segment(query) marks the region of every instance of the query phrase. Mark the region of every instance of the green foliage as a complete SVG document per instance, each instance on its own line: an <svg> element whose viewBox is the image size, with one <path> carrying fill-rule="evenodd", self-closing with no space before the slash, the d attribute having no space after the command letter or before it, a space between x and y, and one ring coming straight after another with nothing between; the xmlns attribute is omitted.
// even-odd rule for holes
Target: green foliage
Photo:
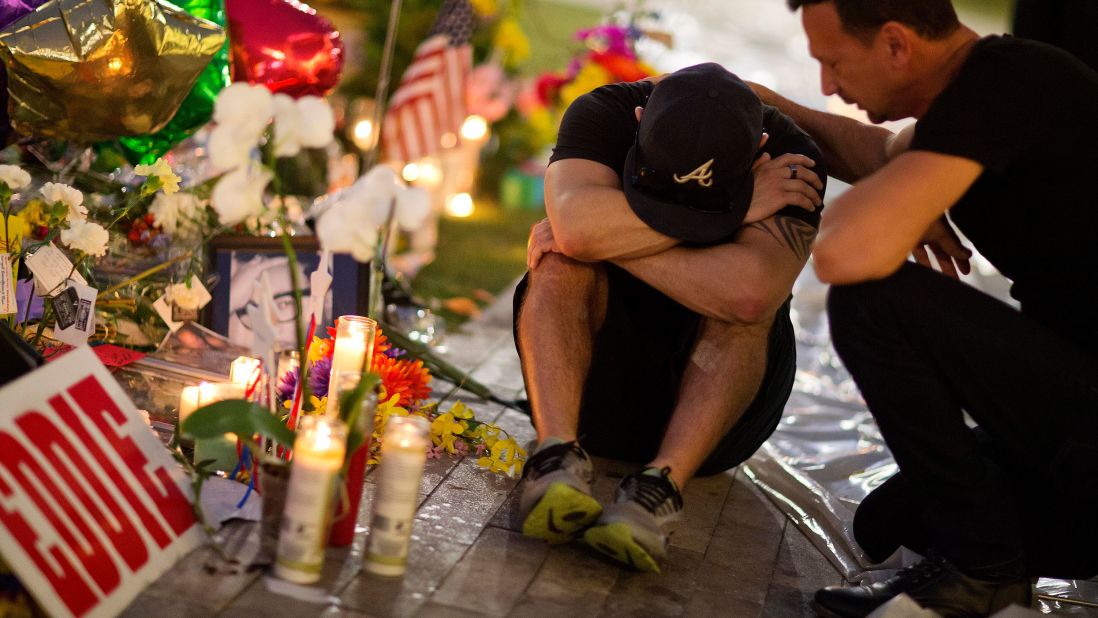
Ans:
<svg viewBox="0 0 1098 618"><path fill-rule="evenodd" d="M225 400L201 407L191 414L183 423L181 427L184 434L200 439L216 438L226 433L233 433L244 441L249 441L257 434L271 438L284 447L293 448L294 434L279 418L258 404L242 400Z"/></svg>

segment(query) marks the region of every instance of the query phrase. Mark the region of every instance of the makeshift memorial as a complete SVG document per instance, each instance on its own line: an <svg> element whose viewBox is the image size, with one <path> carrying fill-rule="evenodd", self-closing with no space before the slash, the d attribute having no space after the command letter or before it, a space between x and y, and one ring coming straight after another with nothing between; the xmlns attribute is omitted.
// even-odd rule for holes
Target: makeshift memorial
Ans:
<svg viewBox="0 0 1098 618"><path fill-rule="evenodd" d="M415 512L419 497L419 488L425 465L425 450L429 443L430 426L425 418L412 416L392 419L388 424L380 449L382 457L370 522L370 531L366 547L364 567L370 573L387 576L402 576L405 571Z"/></svg>

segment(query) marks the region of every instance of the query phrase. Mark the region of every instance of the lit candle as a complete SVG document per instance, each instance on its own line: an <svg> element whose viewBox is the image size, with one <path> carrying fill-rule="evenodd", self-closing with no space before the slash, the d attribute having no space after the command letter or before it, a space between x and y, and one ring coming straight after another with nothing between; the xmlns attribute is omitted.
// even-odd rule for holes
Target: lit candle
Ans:
<svg viewBox="0 0 1098 618"><path fill-rule="evenodd" d="M369 369L369 360L372 355L376 330L376 322L366 317L346 315L339 318L337 324L337 332L334 345L329 383L327 413L330 416L338 415L338 402L339 396L337 378L341 372L361 372Z"/></svg>
<svg viewBox="0 0 1098 618"><path fill-rule="evenodd" d="M231 363L229 377L230 382L241 385L246 389L254 383L260 366L260 359L243 356L239 356Z"/></svg>
<svg viewBox="0 0 1098 618"><path fill-rule="evenodd" d="M207 384L203 383L199 386L186 386L181 390L178 412L178 418L180 425L192 413L200 406L201 396L201 388Z"/></svg>
<svg viewBox="0 0 1098 618"><path fill-rule="evenodd" d="M418 501L419 487L425 465L430 427L426 419L418 416L390 417L382 442L376 493L374 500L364 567L368 572L385 576L401 576L405 571L415 511Z"/></svg>
<svg viewBox="0 0 1098 618"><path fill-rule="evenodd" d="M210 467L215 470L230 471L235 467L239 459L236 452L237 438L233 433L226 433L221 436L213 438L196 439L194 447L194 462L198 463L207 460L215 460ZM203 383L199 386L199 395L198 408L221 401L235 399L245 399L245 387L239 384L230 382L213 384Z"/></svg>
<svg viewBox="0 0 1098 618"><path fill-rule="evenodd" d="M302 419L295 439L290 479L282 521L274 570L276 576L295 583L307 584L317 582L320 577L336 486L345 456L347 431L345 425L337 419L315 416L307 416Z"/></svg>

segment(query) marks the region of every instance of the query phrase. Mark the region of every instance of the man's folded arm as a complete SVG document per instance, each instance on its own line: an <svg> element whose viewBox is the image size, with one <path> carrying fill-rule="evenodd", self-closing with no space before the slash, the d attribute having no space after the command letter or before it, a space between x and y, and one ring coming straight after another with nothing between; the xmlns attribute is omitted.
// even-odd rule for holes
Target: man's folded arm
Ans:
<svg viewBox="0 0 1098 618"><path fill-rule="evenodd" d="M613 262L681 304L704 316L731 323L752 324L767 321L789 296L794 282L807 260L816 231L814 227L798 218L779 213L772 217L741 228L733 242L704 248L676 247L659 254L638 258L615 260Z"/></svg>
<svg viewBox="0 0 1098 618"><path fill-rule="evenodd" d="M662 252L678 244L678 240L654 231L634 214L620 188L620 179L616 172L600 163L584 159L564 159L552 163L547 169L545 182L547 214L552 226L554 238L562 253L574 259L588 262L646 256Z"/></svg>

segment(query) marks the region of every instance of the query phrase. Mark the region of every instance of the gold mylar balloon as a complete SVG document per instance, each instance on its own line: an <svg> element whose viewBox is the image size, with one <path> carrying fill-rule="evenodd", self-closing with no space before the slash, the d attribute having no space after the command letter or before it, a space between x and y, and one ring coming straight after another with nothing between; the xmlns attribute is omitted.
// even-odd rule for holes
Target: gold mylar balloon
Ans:
<svg viewBox="0 0 1098 618"><path fill-rule="evenodd" d="M8 26L0 35L0 50L9 75L9 108L12 125L18 132L29 135L90 142L153 133L161 128L171 119L201 72L225 42L224 30L216 24L194 17L169 3L158 0L52 0Z"/></svg>

